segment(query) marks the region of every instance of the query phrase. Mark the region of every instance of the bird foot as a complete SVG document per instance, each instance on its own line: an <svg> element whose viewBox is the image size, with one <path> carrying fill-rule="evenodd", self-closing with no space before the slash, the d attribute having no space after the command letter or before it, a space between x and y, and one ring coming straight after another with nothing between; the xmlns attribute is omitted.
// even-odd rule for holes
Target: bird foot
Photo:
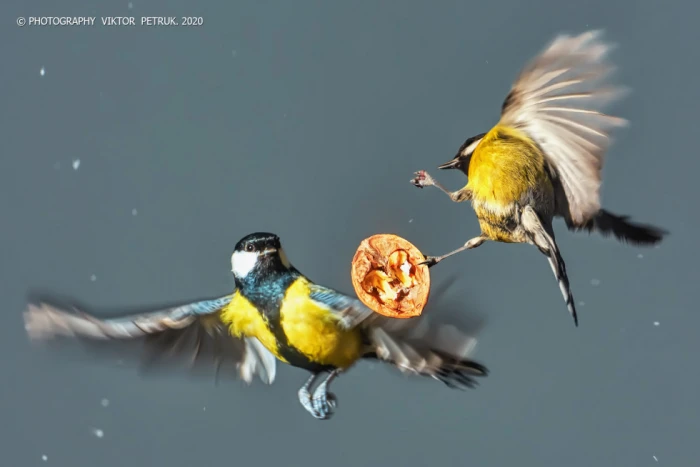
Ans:
<svg viewBox="0 0 700 467"><path fill-rule="evenodd" d="M420 265L425 265L429 267L429 268L437 264L441 259L440 257L430 256L426 256L424 261L423 261L417 264Z"/></svg>
<svg viewBox="0 0 700 467"><path fill-rule="evenodd" d="M301 388L298 393L299 400L304 409L308 412L315 418L321 420L327 420L332 416L337 405L337 397L332 393L328 392L327 387L323 382L314 392L312 396L306 387Z"/></svg>
<svg viewBox="0 0 700 467"><path fill-rule="evenodd" d="M315 392L312 398L312 402L315 412L314 416L319 419L327 420L332 416L337 405L337 399L334 394L324 390L322 394L318 394L319 390Z"/></svg>
<svg viewBox="0 0 700 467"><path fill-rule="evenodd" d="M409 181L416 187L422 188L433 185L434 181L430 175L424 170L419 170L421 171L415 172L416 177L415 177Z"/></svg>

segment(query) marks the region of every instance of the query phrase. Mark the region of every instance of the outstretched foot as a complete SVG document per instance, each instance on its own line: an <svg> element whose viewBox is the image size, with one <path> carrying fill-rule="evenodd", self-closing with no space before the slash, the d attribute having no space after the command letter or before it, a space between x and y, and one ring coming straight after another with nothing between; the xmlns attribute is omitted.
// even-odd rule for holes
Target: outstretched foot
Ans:
<svg viewBox="0 0 700 467"><path fill-rule="evenodd" d="M447 195L453 202L461 202L469 200L472 198L472 191L465 186L461 189L451 192L439 183L430 175L426 171L422 170L414 173L416 176L410 181L415 187L423 188L429 186L434 186Z"/></svg>
<svg viewBox="0 0 700 467"><path fill-rule="evenodd" d="M416 177L410 180L413 185L420 188L423 188L427 186L435 185L435 182L431 176L424 170L419 170L421 171L415 172Z"/></svg>
<svg viewBox="0 0 700 467"><path fill-rule="evenodd" d="M466 250L476 248L483 244L486 240L486 238L482 236L478 236L473 238L466 242L464 246L444 255L438 257L430 256L426 256L424 261L418 264L421 265L427 265L429 268L437 264L441 261L449 257Z"/></svg>

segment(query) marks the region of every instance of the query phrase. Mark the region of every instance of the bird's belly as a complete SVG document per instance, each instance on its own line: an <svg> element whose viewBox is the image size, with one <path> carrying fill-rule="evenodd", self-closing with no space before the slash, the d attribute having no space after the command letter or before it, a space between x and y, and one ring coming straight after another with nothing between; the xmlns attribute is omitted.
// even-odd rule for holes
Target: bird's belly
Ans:
<svg viewBox="0 0 700 467"><path fill-rule="evenodd" d="M284 362L288 362L280 353L277 339L271 330L268 322L264 319L262 314L244 297L236 293L227 307L222 310L221 315L221 320L228 325L230 333L234 336L239 337L254 337L258 339L262 345L278 359Z"/></svg>
<svg viewBox="0 0 700 467"><path fill-rule="evenodd" d="M472 205L480 225L482 235L493 241L508 243L518 243L527 242L528 238L525 232L520 226L520 207L515 203L511 203L504 205L481 200L473 200Z"/></svg>
<svg viewBox="0 0 700 467"><path fill-rule="evenodd" d="M518 171L523 169L522 164L517 163L506 166L496 163L492 160L487 160L470 170L469 185L472 191L472 205L479 222L482 234L491 240L508 243L518 243L524 241L524 232L520 232L519 225L519 214L523 202L527 203L528 194L533 188L527 180L518 176Z"/></svg>
<svg viewBox="0 0 700 467"><path fill-rule="evenodd" d="M489 141L483 146L478 147L471 159L468 172L468 187L472 194L472 205L479 221L483 235L494 241L513 243L528 242L529 238L520 226L520 213L524 206L532 206L538 214L553 211L554 195L553 186L546 169L543 155L533 145L525 144L523 139L501 134L497 138Z"/></svg>
<svg viewBox="0 0 700 467"><path fill-rule="evenodd" d="M336 316L324 309L311 304L307 304L293 310L285 309L281 316L281 325L289 345L315 364L344 368L349 367L362 356L363 350L362 336L359 329L346 330L339 327L339 322Z"/></svg>

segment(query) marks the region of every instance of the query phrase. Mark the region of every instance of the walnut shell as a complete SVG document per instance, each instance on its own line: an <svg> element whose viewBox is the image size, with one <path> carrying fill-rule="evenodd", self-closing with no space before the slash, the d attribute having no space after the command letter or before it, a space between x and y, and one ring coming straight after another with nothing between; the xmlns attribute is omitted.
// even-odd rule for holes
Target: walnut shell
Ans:
<svg viewBox="0 0 700 467"><path fill-rule="evenodd" d="M395 318L408 318L420 316L428 300L430 289L430 278L428 265L417 265L425 259L424 255L412 244L406 240L393 234L376 234L362 241L353 257L351 269L351 276L354 289L360 300L372 310L384 316Z"/></svg>

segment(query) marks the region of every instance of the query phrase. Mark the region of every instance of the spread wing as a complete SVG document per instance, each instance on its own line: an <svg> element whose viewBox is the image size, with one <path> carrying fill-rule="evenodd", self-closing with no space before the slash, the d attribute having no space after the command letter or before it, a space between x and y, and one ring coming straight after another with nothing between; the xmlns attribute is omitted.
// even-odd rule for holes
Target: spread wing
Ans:
<svg viewBox="0 0 700 467"><path fill-rule="evenodd" d="M475 387L477 383L475 378L488 376L488 368L470 359L478 343L475 335L464 328L434 320L426 315L411 319L395 319L384 317L377 317L367 328L368 336L377 358L390 362L404 373L431 377L443 382L450 387L462 389Z"/></svg>
<svg viewBox="0 0 700 467"><path fill-rule="evenodd" d="M311 285L311 297L314 302L327 308L341 317L340 323L347 329L360 325L365 332L369 348L367 355L389 362L403 372L431 377L441 381L451 387L460 388L473 387L477 384L475 378L488 375L488 368L467 358L476 347L476 337L453 325L434 322L423 316L409 319L399 319L386 317L374 312L357 299L349 297L332 289L317 285Z"/></svg>
<svg viewBox="0 0 700 467"><path fill-rule="evenodd" d="M603 107L623 94L624 89L609 86L604 80L615 68L605 60L612 46L601 41L601 31L590 31L577 36L560 35L523 69L503 104L500 124L520 129L528 133L542 148L548 161L553 169L557 191L557 214L565 218L568 224L582 225L600 210L601 171L606 151L611 142L609 131L614 127L626 125L626 120L602 113Z"/></svg>
<svg viewBox="0 0 700 467"><path fill-rule="evenodd" d="M101 318L83 311L84 307L72 305L64 306L55 304L55 300L41 300L38 305L30 304L24 314L25 327L31 340L47 340L57 337L73 337L88 343L137 341L144 341L147 351L145 362L151 366L169 359L182 360L190 367L212 364L218 369L222 364L229 363L234 364L243 380L250 384L255 374L265 383L270 384L275 380L276 360L256 338L240 339L232 336L219 318L219 311L232 300L232 294L222 297L162 308L157 310L106 318Z"/></svg>

